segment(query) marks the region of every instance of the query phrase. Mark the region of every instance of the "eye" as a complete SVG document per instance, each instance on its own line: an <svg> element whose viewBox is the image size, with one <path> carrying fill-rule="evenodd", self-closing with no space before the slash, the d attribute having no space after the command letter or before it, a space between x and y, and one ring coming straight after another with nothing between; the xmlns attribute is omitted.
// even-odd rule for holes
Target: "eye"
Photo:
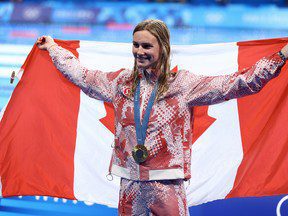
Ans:
<svg viewBox="0 0 288 216"><path fill-rule="evenodd" d="M133 42L133 46L136 48L140 47L139 46L139 44L135 42Z"/></svg>
<svg viewBox="0 0 288 216"><path fill-rule="evenodd" d="M151 44L144 44L141 46L145 49L149 49L153 47Z"/></svg>

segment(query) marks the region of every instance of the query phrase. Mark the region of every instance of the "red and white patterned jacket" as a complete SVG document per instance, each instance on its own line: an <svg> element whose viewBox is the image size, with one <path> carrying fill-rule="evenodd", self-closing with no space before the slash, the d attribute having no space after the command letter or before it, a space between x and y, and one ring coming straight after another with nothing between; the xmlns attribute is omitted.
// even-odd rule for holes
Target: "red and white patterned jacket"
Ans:
<svg viewBox="0 0 288 216"><path fill-rule="evenodd" d="M276 54L261 59L252 67L230 75L216 76L202 76L196 75L185 70L181 70L173 77L169 78L169 89L161 96L158 99L153 106L149 122L145 144L149 152L148 159L139 165L134 160L131 154L132 148L137 144L134 117L134 108L133 97L129 96L132 85L131 79L132 71L128 69L123 69L116 72L111 72L107 73L97 70L90 70L82 66L77 58L70 52L58 46L54 46L48 50L56 67L71 81L82 89L89 96L99 100L110 102L113 104L115 113L115 145L111 161L110 172L118 176L133 180L187 179L191 177L190 172L192 136L193 106L210 105L222 102L233 98L237 98L252 94L259 92L268 81L278 75L282 66L284 65L284 61ZM155 83L156 79L150 74L150 78L143 76L140 81L140 96L141 106L144 111L141 115L142 118ZM145 101L142 100L145 93L146 94Z"/></svg>

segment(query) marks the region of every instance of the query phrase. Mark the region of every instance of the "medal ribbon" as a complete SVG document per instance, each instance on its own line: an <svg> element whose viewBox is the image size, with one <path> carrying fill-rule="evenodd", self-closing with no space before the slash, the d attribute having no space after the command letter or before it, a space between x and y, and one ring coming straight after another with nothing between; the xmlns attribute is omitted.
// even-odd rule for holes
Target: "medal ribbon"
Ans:
<svg viewBox="0 0 288 216"><path fill-rule="evenodd" d="M158 82L156 82L155 86L148 101L148 103L143 119L142 125L141 126L140 115L140 80L137 84L134 99L134 118L136 129L137 143L140 145L144 145L145 142L148 125L149 120L151 111L156 97L156 95L158 88Z"/></svg>

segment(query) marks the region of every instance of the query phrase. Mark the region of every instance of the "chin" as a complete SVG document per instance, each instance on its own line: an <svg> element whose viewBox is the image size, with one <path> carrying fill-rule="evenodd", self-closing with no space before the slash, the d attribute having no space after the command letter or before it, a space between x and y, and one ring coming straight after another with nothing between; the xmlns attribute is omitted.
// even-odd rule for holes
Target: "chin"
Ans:
<svg viewBox="0 0 288 216"><path fill-rule="evenodd" d="M144 70L149 68L149 66L141 65L137 65L138 69L140 69Z"/></svg>

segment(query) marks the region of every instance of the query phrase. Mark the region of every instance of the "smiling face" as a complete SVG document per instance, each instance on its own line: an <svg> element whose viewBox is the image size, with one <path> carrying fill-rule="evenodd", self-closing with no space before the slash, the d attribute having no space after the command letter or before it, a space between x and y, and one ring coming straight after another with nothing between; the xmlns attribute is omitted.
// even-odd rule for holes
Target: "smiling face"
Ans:
<svg viewBox="0 0 288 216"><path fill-rule="evenodd" d="M134 33L133 38L133 45L132 52L134 56L136 64L139 69L155 69L156 66L159 59L160 51L160 47L156 37L152 35L149 31L145 30L141 30L143 31L138 31Z"/></svg>

